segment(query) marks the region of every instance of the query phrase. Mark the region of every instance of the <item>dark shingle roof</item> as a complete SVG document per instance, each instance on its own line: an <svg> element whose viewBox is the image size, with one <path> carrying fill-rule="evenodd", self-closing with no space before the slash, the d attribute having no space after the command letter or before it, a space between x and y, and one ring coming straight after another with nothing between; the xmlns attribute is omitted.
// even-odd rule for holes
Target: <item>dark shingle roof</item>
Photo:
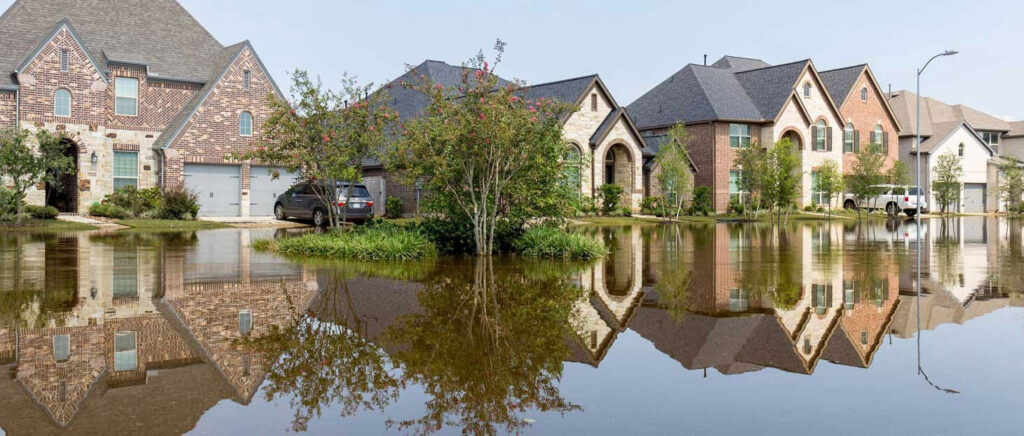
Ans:
<svg viewBox="0 0 1024 436"><path fill-rule="evenodd" d="M388 103L391 109L399 112L399 119L403 121L421 116L424 110L429 104L429 97L417 90L406 86L411 85L416 85L425 80L446 88L457 88L462 82L463 73L476 72L473 68L450 65L444 62L432 60L427 60L414 67L385 86L389 99ZM503 86L510 82L499 77L499 84Z"/></svg>
<svg viewBox="0 0 1024 436"><path fill-rule="evenodd" d="M93 0L16 0L0 18L0 85L14 85L13 71L25 61L61 20L66 19L75 29L93 58L102 63L112 60L148 65L151 76L180 79L204 83L216 73L223 46L211 35L175 0L120 0L116 2Z"/></svg>
<svg viewBox="0 0 1024 436"><path fill-rule="evenodd" d="M819 72L820 77L824 83L827 90L834 100L837 106L842 106L845 99L856 82L866 65L862 64L853 66L826 71Z"/></svg>
<svg viewBox="0 0 1024 436"><path fill-rule="evenodd" d="M522 90L524 98L528 100L534 100L542 98L555 100L565 103L575 104L592 83L598 78L597 74L524 87Z"/></svg>
<svg viewBox="0 0 1024 436"><path fill-rule="evenodd" d="M624 108L619 107L611 111L595 131L591 137L590 140L591 145L596 145L615 124L615 123L624 112Z"/></svg>
<svg viewBox="0 0 1024 436"><path fill-rule="evenodd" d="M734 72L739 72L761 68L768 67L771 65L759 59L732 56L726 55L711 65L712 67L729 69Z"/></svg>
<svg viewBox="0 0 1024 436"><path fill-rule="evenodd" d="M741 72L736 74L737 79L746 91L750 99L760 112L762 118L767 120L775 118L781 110L787 99L791 96L797 80L810 60L803 60L791 63Z"/></svg>

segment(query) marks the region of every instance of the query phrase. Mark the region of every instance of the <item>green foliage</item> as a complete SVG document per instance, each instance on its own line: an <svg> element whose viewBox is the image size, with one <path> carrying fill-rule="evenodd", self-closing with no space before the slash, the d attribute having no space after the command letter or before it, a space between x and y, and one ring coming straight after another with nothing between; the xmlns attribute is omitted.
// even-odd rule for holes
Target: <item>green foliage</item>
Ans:
<svg viewBox="0 0 1024 436"><path fill-rule="evenodd" d="M613 184L605 184L600 187L600 194L601 210L604 215L608 215L617 210L623 194L624 190L621 185Z"/></svg>
<svg viewBox="0 0 1024 436"><path fill-rule="evenodd" d="M936 177L932 184L932 188L934 192L936 200L940 207L942 213L946 213L950 207L959 203L961 193L963 186L963 170L961 162L961 158L952 152L939 155L935 168Z"/></svg>
<svg viewBox="0 0 1024 436"><path fill-rule="evenodd" d="M385 215L387 218L394 219L400 218L402 215L402 202L400 198L392 196L387 196L385 203Z"/></svg>
<svg viewBox="0 0 1024 436"><path fill-rule="evenodd" d="M55 207L51 206L27 205L24 208L25 213L29 214L33 219L46 220L51 220L56 219L60 212Z"/></svg>
<svg viewBox="0 0 1024 436"><path fill-rule="evenodd" d="M895 160L885 175L889 184L903 186L910 185L912 182L909 169L906 163L901 160Z"/></svg>
<svg viewBox="0 0 1024 436"><path fill-rule="evenodd" d="M130 217L130 212L120 206L106 203L95 203L89 207L89 214L93 216L110 218L115 219L122 219Z"/></svg>
<svg viewBox="0 0 1024 436"><path fill-rule="evenodd" d="M261 126L257 142L252 148L232 155L234 159L273 163L298 174L301 180L320 182L311 185L315 194L322 203L337 204L340 199L336 186L341 182L357 182L362 180L362 162L370 158L376 158L387 141L389 128L399 115L389 109L387 93L382 88L371 93L374 85L359 86L355 78L347 75L342 78L340 92L336 92L323 85L322 81L311 79L306 71L297 70L292 74L291 103L273 94L266 96L271 112ZM332 227L338 227L344 219L334 208L328 208L329 218Z"/></svg>
<svg viewBox="0 0 1024 436"><path fill-rule="evenodd" d="M149 211L160 210L163 204L163 194L159 188L155 187L143 190L139 190L134 186L129 185L115 191L104 198L103 203L112 204L120 207L128 212L130 217L140 217Z"/></svg>
<svg viewBox="0 0 1024 436"><path fill-rule="evenodd" d="M450 255L460 255L477 253L472 223L467 220L457 221L451 219L435 217L431 217L421 222L408 225L408 228L424 235L435 245L439 253ZM511 252L515 240L521 235L524 229L516 223L501 220L496 227L495 236L495 251L500 252Z"/></svg>
<svg viewBox="0 0 1024 436"><path fill-rule="evenodd" d="M812 189L825 195L828 209L831 215L832 200L836 195L842 192L844 185L844 181L842 171L840 170L838 162L832 159L826 159L820 168L819 166L817 179Z"/></svg>
<svg viewBox="0 0 1024 436"><path fill-rule="evenodd" d="M597 259L608 252L602 240L592 235L569 231L552 226L529 227L514 244L516 253L526 257L583 260Z"/></svg>
<svg viewBox="0 0 1024 436"><path fill-rule="evenodd" d="M534 218L563 218L573 212L571 202L565 201L580 189L566 182L566 146L562 132L562 117L573 109L569 105L545 98L525 99L520 84L500 85L496 74L481 53L465 67L458 86L446 88L423 75L405 86L423 94L430 101L423 116L406 122L401 136L391 151L388 161L390 168L399 170L409 184L419 181L429 195L428 209L457 222L468 221L472 227L476 254L486 257L497 251L496 236L500 223L521 227ZM505 45L499 40L495 47L499 64Z"/></svg>
<svg viewBox="0 0 1024 436"><path fill-rule="evenodd" d="M879 195L877 185L882 184L886 181L886 177L882 172L885 160L885 156L877 152L875 147L864 147L857 153L851 170L845 178L846 189L858 204L864 204L871 198ZM858 207L858 216L862 208Z"/></svg>
<svg viewBox="0 0 1024 436"><path fill-rule="evenodd" d="M1006 202L1008 212L1015 213L1020 213L1024 204L1021 197L1024 196L1024 171L1020 166L1012 162L1003 165L1001 169L1001 179L999 189L1002 199Z"/></svg>
<svg viewBox="0 0 1024 436"><path fill-rule="evenodd" d="M710 187L705 186L701 186L694 189L694 194L689 211L688 210L689 215L700 216L705 216L710 215L713 210L712 196Z"/></svg>
<svg viewBox="0 0 1024 436"><path fill-rule="evenodd" d="M728 207L728 213L733 214L740 215L744 215L744 206L742 202L735 198L731 198Z"/></svg>
<svg viewBox="0 0 1024 436"><path fill-rule="evenodd" d="M35 150L30 141L29 131L18 129L1 129L0 134L0 173L13 192L18 204L19 213L15 215L18 220L27 215L23 213L24 199L28 189L40 182L50 183L59 188L57 181L65 174L75 171L73 158L66 151L70 143L67 136L63 134L53 134L44 130L38 131L35 136Z"/></svg>
<svg viewBox="0 0 1024 436"><path fill-rule="evenodd" d="M644 197L641 202L640 209L641 207L641 213L647 215L664 216L665 212L664 201L663 197L653 196L648 197Z"/></svg>
<svg viewBox="0 0 1024 436"><path fill-rule="evenodd" d="M804 212L814 212L816 209L817 208L813 205L806 205L803 209Z"/></svg>
<svg viewBox="0 0 1024 436"><path fill-rule="evenodd" d="M18 196L14 191L8 190L1 186L0 187L0 221L14 221L17 217L19 213L19 208L20 202Z"/></svg>
<svg viewBox="0 0 1024 436"><path fill-rule="evenodd" d="M197 215L200 208L196 194L185 188L178 187L165 190L163 194L162 205L160 212L161 218L175 220L193 220Z"/></svg>
<svg viewBox="0 0 1024 436"><path fill-rule="evenodd" d="M762 200L765 193L766 184L769 171L768 164L768 153L764 147L752 146L738 150L735 164L740 172L738 187L741 191L747 193L744 199L746 203L746 210L756 212L762 205Z"/></svg>
<svg viewBox="0 0 1024 436"><path fill-rule="evenodd" d="M782 212L789 209L799 196L801 181L801 161L799 153L795 146L788 138L784 138L767 151L767 162L765 168L763 196L765 201L777 211L780 217Z"/></svg>
<svg viewBox="0 0 1024 436"><path fill-rule="evenodd" d="M656 177L663 193L675 193L672 197L675 203L666 206L677 219L683 208L683 199L693 190L693 177L691 171L688 149L693 137L687 130L684 124L678 123L668 130L668 140L659 150L655 160L660 171Z"/></svg>
<svg viewBox="0 0 1024 436"><path fill-rule="evenodd" d="M359 227L351 231L335 230L325 233L308 233L303 235L254 244L258 249L269 250L285 255L302 256L324 256L346 259L367 260L402 261L433 257L437 254L434 246L423 234L397 227L375 226L373 227Z"/></svg>

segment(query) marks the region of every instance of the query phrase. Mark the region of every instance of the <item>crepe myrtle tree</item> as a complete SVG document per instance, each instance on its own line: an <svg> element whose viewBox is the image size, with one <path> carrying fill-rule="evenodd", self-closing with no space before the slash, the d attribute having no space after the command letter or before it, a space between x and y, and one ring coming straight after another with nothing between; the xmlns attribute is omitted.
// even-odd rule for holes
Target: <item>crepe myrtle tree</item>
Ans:
<svg viewBox="0 0 1024 436"><path fill-rule="evenodd" d="M291 102L271 94L267 97L271 112L262 125L261 133L249 149L232 155L236 159L271 164L299 174L301 180L307 181L322 204L333 205L324 212L331 227L339 227L346 219L346 207L332 207L347 200L348 190L338 188L345 183L354 183L362 180L362 163L367 159L376 158L386 143L391 127L399 116L387 106L388 95L384 89L374 90L374 84L360 86L354 76L343 75L340 92L326 88L320 79L311 79L306 71L297 70L292 73Z"/></svg>
<svg viewBox="0 0 1024 436"><path fill-rule="evenodd" d="M502 83L494 72L504 50L504 43L499 40L494 47L497 54L493 67L486 61L482 52L466 64L457 87L445 87L422 75L403 86L419 91L430 100L423 115L404 124L389 159L389 167L399 169L409 183L420 182L424 190L432 193L429 208L447 219L470 223L477 256L489 256L495 252L495 236L499 226L521 228L530 220L538 218L561 218L570 213L571 202L567 201L578 188L562 182L567 176L565 154L567 145L562 136L561 118L571 110L569 106L545 98L526 99L520 82Z"/></svg>
<svg viewBox="0 0 1024 436"><path fill-rule="evenodd" d="M667 193L672 192L676 193L670 206L674 209L675 220L678 219L683 208L684 193L688 193L692 190L693 180L688 152L688 148L693 137L681 122L668 130L668 142L659 150L655 159L660 169L657 180L663 192Z"/></svg>
<svg viewBox="0 0 1024 436"><path fill-rule="evenodd" d="M857 207L858 217L861 217L861 205L867 205L868 200L880 195L878 186L886 181L887 175L882 172L885 156L878 152L878 147L864 147L856 154L850 173L844 178L847 190L853 198Z"/></svg>
<svg viewBox="0 0 1024 436"><path fill-rule="evenodd" d="M963 186L963 169L960 157L950 151L939 156L935 168L935 180L933 183L933 189L936 199L940 206L942 214L946 214L950 206L959 203Z"/></svg>
<svg viewBox="0 0 1024 436"><path fill-rule="evenodd" d="M753 142L750 146L739 150L734 161L740 172L738 183L739 190L746 193L744 210L757 216L762 207L762 199L767 187L766 183L768 179L768 154L767 149Z"/></svg>
<svg viewBox="0 0 1024 436"><path fill-rule="evenodd" d="M70 137L64 133L54 133L44 130L38 130L34 136L36 148L32 145L33 136L29 131L15 128L0 130L0 186L7 184L14 193L17 200L18 220L24 215L25 197L31 187L41 182L56 185L64 175L74 173L75 165L73 158L65 153Z"/></svg>

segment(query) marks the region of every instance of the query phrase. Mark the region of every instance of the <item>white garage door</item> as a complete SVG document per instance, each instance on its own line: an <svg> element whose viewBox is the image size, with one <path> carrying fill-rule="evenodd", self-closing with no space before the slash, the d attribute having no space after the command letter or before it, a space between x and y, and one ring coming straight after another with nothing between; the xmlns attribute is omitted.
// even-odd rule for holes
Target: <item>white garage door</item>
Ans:
<svg viewBox="0 0 1024 436"><path fill-rule="evenodd" d="M963 212L968 213L985 213L986 191L986 184L972 183L965 183L963 195L964 200L963 205Z"/></svg>
<svg viewBox="0 0 1024 436"><path fill-rule="evenodd" d="M196 193L200 205L199 216L233 217L240 216L240 195L241 191L240 166L218 165L186 164L184 170L186 187Z"/></svg>
<svg viewBox="0 0 1024 436"><path fill-rule="evenodd" d="M252 166L250 170L250 216L272 216L275 202L278 196L288 190L298 180L298 175L279 168ZM275 171L280 175L275 180L273 175Z"/></svg>

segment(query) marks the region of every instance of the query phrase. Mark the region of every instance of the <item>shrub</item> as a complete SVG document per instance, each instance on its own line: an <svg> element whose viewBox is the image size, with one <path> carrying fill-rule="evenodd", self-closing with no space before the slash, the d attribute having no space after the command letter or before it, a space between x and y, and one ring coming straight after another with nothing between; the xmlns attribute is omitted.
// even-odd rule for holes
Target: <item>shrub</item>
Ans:
<svg viewBox="0 0 1024 436"><path fill-rule="evenodd" d="M601 205L603 214L607 215L618 209L621 198L624 191L621 186L613 184L606 184L601 186L600 191Z"/></svg>
<svg viewBox="0 0 1024 436"><path fill-rule="evenodd" d="M431 217L422 222L405 226L411 231L415 231L427 237L434 245L440 253L449 255L466 254L475 254L476 248L472 225L468 220L460 221L450 219ZM513 225L507 221L500 221L495 231L495 247L500 252L506 252L512 250L514 241L522 234L522 229Z"/></svg>
<svg viewBox="0 0 1024 436"><path fill-rule="evenodd" d="M104 198L103 203L112 204L118 206L127 211L131 217L140 217L148 211L160 209L163 202L161 190L155 187L143 190L139 190L134 186L129 185L115 191Z"/></svg>
<svg viewBox="0 0 1024 436"><path fill-rule="evenodd" d="M545 226L529 228L515 242L515 251L524 257L586 260L598 258L606 254L607 249L601 240L594 236L568 231L554 227Z"/></svg>
<svg viewBox="0 0 1024 436"><path fill-rule="evenodd" d="M570 202L572 206L572 211L578 216L594 215L598 213L598 209L594 198L589 196L583 195L582 193L578 193L572 197L571 196Z"/></svg>
<svg viewBox="0 0 1024 436"><path fill-rule="evenodd" d="M815 210L815 206L813 205L808 205L803 208L804 213L805 212L814 212Z"/></svg>
<svg viewBox="0 0 1024 436"><path fill-rule="evenodd" d="M640 207L643 214L647 215L664 216L664 201L662 197L654 196L643 198Z"/></svg>
<svg viewBox="0 0 1024 436"><path fill-rule="evenodd" d="M692 202L689 211L689 215L709 215L713 209L711 195L711 189L705 186L701 186L694 189Z"/></svg>
<svg viewBox="0 0 1024 436"><path fill-rule="evenodd" d="M49 206L27 205L25 208L25 212L33 218L43 220L50 220L54 219L59 215L59 211L54 206Z"/></svg>
<svg viewBox="0 0 1024 436"><path fill-rule="evenodd" d="M184 188L174 188L166 190L163 194L163 202L160 215L163 219L184 220L193 220L198 213L200 208L198 203L196 194Z"/></svg>
<svg viewBox="0 0 1024 436"><path fill-rule="evenodd" d="M0 186L0 221L12 221L17 218L18 208L20 202L16 193Z"/></svg>
<svg viewBox="0 0 1024 436"><path fill-rule="evenodd" d="M402 202L400 198L392 196L387 196L385 203L385 215L387 218L394 219L400 218L402 215Z"/></svg>
<svg viewBox="0 0 1024 436"><path fill-rule="evenodd" d="M728 211L730 214L743 215L744 213L744 207L742 203L736 198L731 198L728 207Z"/></svg>
<svg viewBox="0 0 1024 436"><path fill-rule="evenodd" d="M89 207L89 214L93 216L117 219L129 218L129 212L120 206L106 203L95 203Z"/></svg>
<svg viewBox="0 0 1024 436"><path fill-rule="evenodd" d="M275 251L284 255L327 256L347 259L366 260L401 261L433 257L436 253L436 248L424 235L417 232L397 227L372 226L368 227L363 226L350 231L338 230L325 233L308 233L300 236L276 240L258 241L252 245L257 249Z"/></svg>
<svg viewBox="0 0 1024 436"><path fill-rule="evenodd" d="M628 207L624 206L620 209L619 213L620 211L621 216L627 217L631 217L632 215L632 210Z"/></svg>

